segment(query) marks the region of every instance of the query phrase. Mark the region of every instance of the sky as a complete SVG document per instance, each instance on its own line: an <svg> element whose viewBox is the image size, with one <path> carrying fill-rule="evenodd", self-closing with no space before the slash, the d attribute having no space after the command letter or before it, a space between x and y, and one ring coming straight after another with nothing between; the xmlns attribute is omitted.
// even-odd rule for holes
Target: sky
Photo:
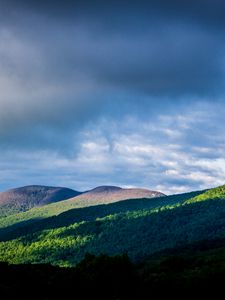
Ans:
<svg viewBox="0 0 225 300"><path fill-rule="evenodd" d="M0 0L0 190L27 185L36 184L64 186L83 191L99 185L118 185L124 187L144 187L170 194L203 189L225 184L225 12L225 2L221 0L198 0L180 1L176 0L138 1L56 1Z"/></svg>

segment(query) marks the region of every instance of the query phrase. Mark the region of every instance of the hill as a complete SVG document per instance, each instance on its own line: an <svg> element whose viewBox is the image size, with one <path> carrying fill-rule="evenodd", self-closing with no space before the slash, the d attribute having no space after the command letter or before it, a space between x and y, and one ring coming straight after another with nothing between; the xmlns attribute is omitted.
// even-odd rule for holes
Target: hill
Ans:
<svg viewBox="0 0 225 300"><path fill-rule="evenodd" d="M32 208L37 206L41 206L52 203L71 198L76 196L80 194L80 192L75 191L71 189L62 187L50 187L46 186L30 185L32 186L27 186L8 190L0 193L0 217L6 216L23 211L26 211Z"/></svg>
<svg viewBox="0 0 225 300"><path fill-rule="evenodd" d="M93 206L100 204L104 204L116 202L122 200L127 200L127 197L140 199L147 196L148 201L152 207L154 197L160 197L163 202L166 198L165 195L159 192L152 191L145 189L124 189L117 187L105 186L101 186L91 190L83 193L75 197L71 198L67 200L49 204L41 207L35 207L27 211L21 213L15 213L11 215L6 216L2 218L0 224L0 228L9 226L13 224L30 220L32 223L32 220L41 219L53 216L58 215L64 212L72 209Z"/></svg>
<svg viewBox="0 0 225 300"><path fill-rule="evenodd" d="M34 264L10 265L4 263L0 263L0 277L1 299L30 299L31 294L33 299L69 299L76 291L76 299L107 299L112 300L119 299L124 300L141 299L145 300L166 298L181 299L185 294L185 298L193 298L193 296L200 298L207 293L210 298L220 298L224 291L225 275L225 267L224 263L225 255L225 240L214 240L211 244L205 243L191 244L189 248L178 249L179 253L166 253L162 256L157 258L153 256L146 259L139 264L133 264L126 255L111 257L103 255L97 257L89 254L76 267L68 268L60 268L55 266Z"/></svg>
<svg viewBox="0 0 225 300"><path fill-rule="evenodd" d="M201 245L205 240L204 244L213 244L215 240L225 240L225 185L210 190L150 199L138 199L128 200L107 204L71 209L57 215L40 219L36 218L24 220L14 220L13 224L3 227L0 231L0 260L15 263L48 263L63 266L73 266L83 259L86 253L91 253L95 255L106 254L112 256L127 253L133 262L140 262L153 255L161 256L166 252L172 252L179 248L187 249L193 244ZM41 208L47 208L53 204ZM30 211L21 214L30 213Z"/></svg>
<svg viewBox="0 0 225 300"><path fill-rule="evenodd" d="M220 236L223 232L219 224L225 220L217 214L225 211L224 203L219 199L212 201L206 197L204 201L189 203L190 199L203 195L206 191L149 199L126 200L114 203L74 209L66 211L56 216L41 219L35 218L16 222L1 229L0 234L0 260L16 263L37 263L41 262L62 265L73 265L80 261L88 251L98 255L102 253L112 255L126 253L136 262L146 256L163 250L203 239L211 239Z"/></svg>
<svg viewBox="0 0 225 300"><path fill-rule="evenodd" d="M112 215L137 211L142 210L158 209L162 207L171 206L183 203L187 200L198 195L203 192L193 192L184 194L148 199L137 199L125 200L107 204L103 204L92 206L88 206L78 207L74 209L69 209L58 214L52 215L55 210L51 210L50 207L56 207L53 204L44 206L40 208L36 208L26 212L10 216L1 220L0 233L0 241L19 237L24 234L39 231L45 229L49 229L61 227L84 221L94 221L97 219ZM50 216L44 215L46 211ZM63 205L64 209L69 206ZM66 201L70 201L70 199Z"/></svg>
<svg viewBox="0 0 225 300"><path fill-rule="evenodd" d="M131 188L127 189L115 186L99 186L76 197L84 201L86 202L84 203L90 202L94 203L97 201L103 203L112 203L117 201L130 199L153 198L165 196L163 193L146 189L136 188Z"/></svg>

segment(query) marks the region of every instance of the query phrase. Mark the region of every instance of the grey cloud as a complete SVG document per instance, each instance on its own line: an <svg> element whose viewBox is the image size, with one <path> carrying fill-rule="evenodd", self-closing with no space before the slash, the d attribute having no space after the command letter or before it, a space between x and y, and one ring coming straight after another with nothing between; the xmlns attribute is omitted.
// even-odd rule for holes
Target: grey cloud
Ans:
<svg viewBox="0 0 225 300"><path fill-rule="evenodd" d="M84 190L99 184L111 184L129 186L143 186L161 190L166 193L183 192L189 190L205 188L222 184L225 179L225 161L223 157L225 147L218 146L216 137L222 142L224 138L223 128L217 130L214 135L203 145L195 139L191 143L192 131L198 128L199 137L208 135L203 126L209 122L216 124L217 115L220 119L223 114L224 106L220 106L220 111L216 113L216 108L212 105L202 113L198 104L191 107L196 110L194 115L189 108L184 109L181 116L177 110L174 114L163 113L156 120L149 121L128 117L119 121L113 119L109 120L105 119L100 122L87 124L78 141L79 147L75 150L71 142L70 148L74 151L71 156L51 150L41 151L37 149L30 153L30 151L10 152L2 156L0 162L0 175L2 179L2 185L9 187L10 177L14 185L28 184L31 177L33 183L49 182L49 184L66 185L77 189ZM217 157L209 156L208 151L217 153ZM175 135L171 135L174 129L178 130ZM201 115L201 122L195 117ZM207 115L207 111L212 113Z"/></svg>
<svg viewBox="0 0 225 300"><path fill-rule="evenodd" d="M91 78L100 88L109 85L118 88L158 94L200 94L210 92L220 93L223 73L224 48L223 33L212 31L206 26L193 25L192 19L186 20L165 20L159 16L165 12L169 15L183 10L178 1L171 1L169 7L165 1L159 3L153 2L149 4L150 12L157 10L156 18L145 16L145 11L140 4L141 15L135 10L130 12L128 8L133 7L132 3L126 7L128 16L135 15L139 22L134 22L125 16L123 10L123 5L118 6L109 2L105 4L101 1L97 1L97 6L88 2L84 4L71 1L64 5L59 2L35 2L21 1L21 6L13 4L23 12L22 17L26 20L19 27L23 32L12 26L13 20L11 26L19 35L26 34L34 46L42 52L42 60L41 78L46 77L50 81L75 81L79 78L86 80ZM67 23L67 16L60 22L53 18L44 17L39 11L52 13L65 10L68 14L73 6L80 16L73 18ZM104 17L104 9L105 5L114 15L122 17L117 22L122 25L124 17L126 27L115 26L115 31L108 30L107 21ZM194 11L197 5L191 2L188 7L184 4L184 11ZM34 17L30 18L26 6L32 11ZM144 14L145 25L142 26L142 14ZM203 11L210 11L205 3ZM95 24L95 19L99 20L99 24ZM36 70L35 77L41 70ZM203 7L203 2L201 1L199 7ZM109 9L112 4L112 11ZM103 11L99 9L103 6ZM87 18L83 17L87 14Z"/></svg>

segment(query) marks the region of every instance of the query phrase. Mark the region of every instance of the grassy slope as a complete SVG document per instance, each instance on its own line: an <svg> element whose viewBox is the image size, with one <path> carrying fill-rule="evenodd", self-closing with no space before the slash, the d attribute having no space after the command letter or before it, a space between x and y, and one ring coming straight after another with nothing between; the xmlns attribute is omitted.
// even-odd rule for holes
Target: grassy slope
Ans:
<svg viewBox="0 0 225 300"><path fill-rule="evenodd" d="M106 253L110 255L126 253L134 260L139 260L146 256L166 249L180 246L202 240L211 240L217 238L225 238L225 204L224 200L225 192L225 186L205 192L201 194L180 195L157 199L139 201L139 205L134 205L132 210L129 206L130 201L122 201L128 205L123 211L121 203L114 204L107 209L107 205L103 206L95 207L96 212L90 211L90 217L89 218L86 210L82 216L82 209L78 214L76 209L65 212L57 217L46 219L44 227L40 228L37 224L32 226L26 225L20 232L15 228L17 238L12 240L9 234L4 237L6 241L0 243L0 260L8 261L14 263L33 262L49 262L53 264L64 265L74 265L83 258L86 252L91 252L95 254ZM156 201L155 206L145 206L152 201Z"/></svg>

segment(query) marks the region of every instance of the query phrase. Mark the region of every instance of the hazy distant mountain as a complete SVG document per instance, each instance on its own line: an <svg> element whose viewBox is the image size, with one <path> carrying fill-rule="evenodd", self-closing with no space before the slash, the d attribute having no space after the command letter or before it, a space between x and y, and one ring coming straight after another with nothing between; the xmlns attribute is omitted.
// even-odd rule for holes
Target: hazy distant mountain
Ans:
<svg viewBox="0 0 225 300"><path fill-rule="evenodd" d="M82 199L88 201L93 201L101 200L104 202L109 203L117 201L129 199L150 198L165 196L163 193L146 189L138 188L122 188L115 186L99 186L89 191L85 192L81 195L77 196L76 198Z"/></svg>
<svg viewBox="0 0 225 300"><path fill-rule="evenodd" d="M0 193L0 216L8 215L14 213L28 210L32 208L37 206L41 206L52 203L71 198L81 194L81 193L68 188L60 187L50 187L46 186L30 185L32 186L27 186L8 190Z"/></svg>

